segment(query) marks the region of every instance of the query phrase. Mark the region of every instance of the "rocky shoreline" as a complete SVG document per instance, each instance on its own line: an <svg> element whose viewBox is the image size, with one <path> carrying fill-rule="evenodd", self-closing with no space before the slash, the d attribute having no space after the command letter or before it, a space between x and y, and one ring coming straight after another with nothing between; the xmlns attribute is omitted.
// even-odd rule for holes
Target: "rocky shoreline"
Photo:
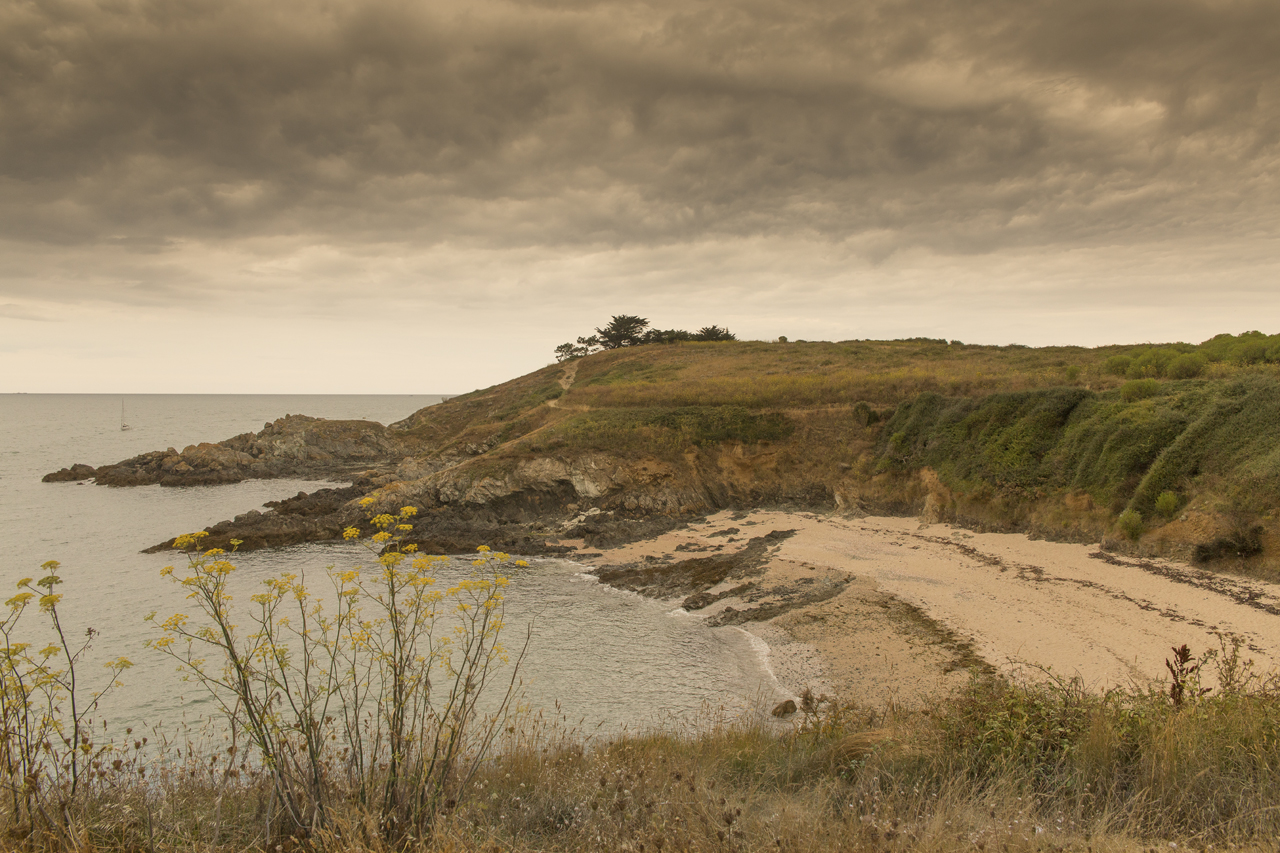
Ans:
<svg viewBox="0 0 1280 853"><path fill-rule="evenodd" d="M481 545L530 556L568 554L560 540L579 540L589 548L610 548L660 534L728 506L798 501L801 506L819 506L831 496L810 482L796 489L774 486L766 490L738 475L728 480L714 473L722 467L718 454L731 452L739 465L751 461L738 450L718 448L691 455L686 470L652 458L629 459L602 452L568 457L545 455L495 465L487 455L496 445L491 441L440 452L435 444L406 428L413 419L388 427L368 421L335 421L288 414L255 433L245 433L223 441L150 452L99 468L79 463L44 476L44 482L92 481L104 486L206 486L234 483L249 479L292 478L347 482L341 487L322 487L206 526L207 546L229 549L235 539L241 551L338 540L347 526L367 530L368 513L392 511L411 505L418 510L409 540L428 553L466 553ZM150 553L173 546L173 538L147 548ZM366 496L375 499L372 508L360 505Z"/></svg>

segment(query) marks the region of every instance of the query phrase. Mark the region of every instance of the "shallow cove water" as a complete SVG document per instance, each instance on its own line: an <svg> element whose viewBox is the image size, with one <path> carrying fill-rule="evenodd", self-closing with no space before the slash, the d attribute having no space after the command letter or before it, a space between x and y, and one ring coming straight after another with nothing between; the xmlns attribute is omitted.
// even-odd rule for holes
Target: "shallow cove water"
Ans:
<svg viewBox="0 0 1280 853"><path fill-rule="evenodd" d="M289 413L390 423L440 399L437 395L390 396L144 395L0 395L0 588L9 588L22 577L39 577L41 563L54 558L61 563L63 603L59 606L70 635L82 637L87 628L97 629L87 683L100 685L98 661L125 655L136 664L123 675L123 687L106 696L99 717L118 727L201 721L214 707L197 686L182 681L171 661L142 647L156 631L143 620L147 613L192 612L181 591L160 577L160 570L180 555L139 553L145 547L322 484L313 481L267 480L219 486L111 488L72 483L40 483L43 474L77 462L98 466L152 450L226 439ZM665 604L599 585L576 565L565 560L532 559L528 568L514 571L507 597L511 645L532 622L532 638L522 672L525 700L532 708L558 713L582 730L695 725L711 711L737 715L774 696L777 690L757 641L738 628L707 628L701 620ZM304 572L315 579L328 564L343 568L370 561L368 553L355 544L312 544L236 556L243 601L256 583L281 571ZM41 614L31 610L23 618L23 625L43 641ZM461 560L442 574L466 572L470 563ZM131 429L120 430L121 402Z"/></svg>

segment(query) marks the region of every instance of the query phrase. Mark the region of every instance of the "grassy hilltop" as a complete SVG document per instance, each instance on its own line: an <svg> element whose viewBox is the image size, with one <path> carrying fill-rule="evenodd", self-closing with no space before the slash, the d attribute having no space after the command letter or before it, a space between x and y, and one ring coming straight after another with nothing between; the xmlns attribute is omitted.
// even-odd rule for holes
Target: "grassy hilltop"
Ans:
<svg viewBox="0 0 1280 853"><path fill-rule="evenodd" d="M1275 576L1280 497L1280 336L1221 335L1201 345L1079 347L976 346L938 340L763 343L739 342L656 344L616 349L555 365L419 412L395 426L430 449L425 457L465 459L448 467L449 481L467 485L509 476L536 460L592 460L592 467L613 466L616 472L596 494L560 496L607 508L681 514L731 506L791 503L876 513L911 514L992 530L1020 530L1051 538L1107 542L1110 547L1224 565Z"/></svg>

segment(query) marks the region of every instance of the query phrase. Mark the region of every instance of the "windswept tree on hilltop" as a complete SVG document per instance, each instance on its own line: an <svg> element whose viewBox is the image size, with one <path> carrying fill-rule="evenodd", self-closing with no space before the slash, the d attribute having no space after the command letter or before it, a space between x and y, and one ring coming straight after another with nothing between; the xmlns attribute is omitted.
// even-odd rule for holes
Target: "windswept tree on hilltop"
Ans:
<svg viewBox="0 0 1280 853"><path fill-rule="evenodd" d="M736 336L727 329L713 325L702 328L692 336L691 340L706 341L732 341L737 340Z"/></svg>
<svg viewBox="0 0 1280 853"><path fill-rule="evenodd" d="M645 336L649 320L633 315L616 315L611 318L611 322L604 327L595 329L596 334L592 338L604 349L614 349L645 344Z"/></svg>
<svg viewBox="0 0 1280 853"><path fill-rule="evenodd" d="M730 341L737 340L735 335L727 329L715 325L703 327L694 333L678 329L659 330L649 328L649 320L635 315L614 315L606 326L595 329L595 334L588 337L578 337L576 344L567 342L558 346L555 351L557 360L561 362L605 350L656 343L670 344L685 341Z"/></svg>

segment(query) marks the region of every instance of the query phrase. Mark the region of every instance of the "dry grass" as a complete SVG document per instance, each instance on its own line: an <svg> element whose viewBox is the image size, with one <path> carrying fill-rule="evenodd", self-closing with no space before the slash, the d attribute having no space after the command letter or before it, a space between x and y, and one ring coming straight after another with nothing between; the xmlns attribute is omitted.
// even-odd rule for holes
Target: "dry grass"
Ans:
<svg viewBox="0 0 1280 853"><path fill-rule="evenodd" d="M605 353L581 364L578 379L564 401L594 407L624 407L718 405L781 409L851 404L861 400L876 406L891 407L928 390L954 397L1086 383L1095 388L1109 388L1120 382L1100 369L1108 351L1077 348L998 348L915 341L765 344L751 342L658 346Z"/></svg>
<svg viewBox="0 0 1280 853"><path fill-rule="evenodd" d="M387 844L355 801L347 797L326 830L304 839L280 830L268 787L249 763L227 766L225 745L167 748L146 773L98 787L77 807L74 837L26 839L26 849L147 851L314 850L379 853L395 851L869 851L1015 851L1195 849L1272 849L1280 824L1280 700L1276 680L1253 677L1226 644L1220 655L1202 658L1203 665L1235 666L1226 690L1174 704L1164 688L1092 694L1069 682L976 679L960 695L926 710L872 709L819 702L789 731L759 721L719 722L691 730L589 735L535 716L512 730L505 749L485 766L464 798L442 813L432 836ZM6 824L7 836L16 848L24 828Z"/></svg>

